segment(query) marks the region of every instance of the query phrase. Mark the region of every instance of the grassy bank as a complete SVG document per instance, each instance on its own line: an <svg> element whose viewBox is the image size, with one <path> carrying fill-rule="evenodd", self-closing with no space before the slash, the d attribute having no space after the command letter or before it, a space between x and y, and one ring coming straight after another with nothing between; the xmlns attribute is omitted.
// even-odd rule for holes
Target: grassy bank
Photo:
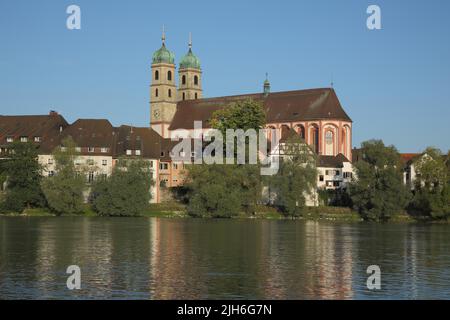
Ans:
<svg viewBox="0 0 450 320"><path fill-rule="evenodd" d="M323 206L321 207L307 207L303 217L297 219L308 220L346 222L358 222L363 221L357 212L345 207L331 207ZM186 205L174 202L169 203L150 204L144 212L140 216L147 217L174 218L190 218L186 211ZM254 215L247 215L243 213L234 218L241 219L293 219L283 215L274 208L265 206L259 206ZM44 208L37 208L35 209L27 209L22 213L1 213L0 216L15 216L38 217L53 217L57 215ZM425 219L417 219L408 215L405 211L393 217L389 222L400 223L406 223L422 221L425 222L431 222ZM80 216L93 217L97 215L88 204L86 205L83 212L77 215L61 215L64 216Z"/></svg>

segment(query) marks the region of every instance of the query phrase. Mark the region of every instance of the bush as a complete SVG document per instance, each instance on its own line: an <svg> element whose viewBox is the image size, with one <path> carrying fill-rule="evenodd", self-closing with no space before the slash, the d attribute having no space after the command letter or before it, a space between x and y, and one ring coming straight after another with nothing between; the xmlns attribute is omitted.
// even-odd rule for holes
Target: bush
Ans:
<svg viewBox="0 0 450 320"><path fill-rule="evenodd" d="M108 177L99 178L93 185L91 195L91 199L94 211L99 215L104 216L137 216L142 214L148 206L151 199L150 187L153 185L152 176L149 167L148 162L141 160L128 160L120 159L114 168L112 174Z"/></svg>

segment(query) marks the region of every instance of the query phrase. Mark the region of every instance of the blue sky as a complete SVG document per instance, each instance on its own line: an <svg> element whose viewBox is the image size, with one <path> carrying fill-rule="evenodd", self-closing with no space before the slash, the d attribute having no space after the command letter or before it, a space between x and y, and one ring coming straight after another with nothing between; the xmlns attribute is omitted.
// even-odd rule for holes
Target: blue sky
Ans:
<svg viewBox="0 0 450 320"><path fill-rule="evenodd" d="M108 118L114 125L125 124L145 127L149 121L149 103L150 61L152 53L161 46L161 25L166 26L168 48L174 52L178 61L187 50L188 32L193 33L193 49L202 62L204 93L207 97L260 92L267 71L274 91L328 87L332 81L343 106L354 122L354 145L371 138L383 139L386 144L394 144L402 152L419 152L430 144L447 151L450 147L450 25L448 21L450 1L443 0L419 1L348 0L344 1L294 1L236 0L218 1L130 1L44 0L38 1L0 0L0 114L43 114L52 109L60 111L70 123L78 118ZM82 30L67 30L66 25L66 9L71 3L81 6ZM371 31L366 28L367 8L371 4L380 5L382 17L382 30Z"/></svg>

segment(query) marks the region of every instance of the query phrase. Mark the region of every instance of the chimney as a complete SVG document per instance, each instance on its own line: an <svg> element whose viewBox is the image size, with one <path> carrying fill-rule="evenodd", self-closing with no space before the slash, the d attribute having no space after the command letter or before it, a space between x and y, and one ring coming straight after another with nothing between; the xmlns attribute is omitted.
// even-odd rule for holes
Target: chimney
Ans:
<svg viewBox="0 0 450 320"><path fill-rule="evenodd" d="M53 110L50 110L49 115L52 116L57 116L58 114L58 112Z"/></svg>

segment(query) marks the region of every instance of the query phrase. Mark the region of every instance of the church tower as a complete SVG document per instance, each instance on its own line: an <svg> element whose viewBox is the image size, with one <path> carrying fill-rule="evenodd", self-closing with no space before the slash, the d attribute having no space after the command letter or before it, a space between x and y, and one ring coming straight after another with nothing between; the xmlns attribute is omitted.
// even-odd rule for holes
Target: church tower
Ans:
<svg viewBox="0 0 450 320"><path fill-rule="evenodd" d="M160 49L156 51L153 55L151 68L152 72L152 78L150 88L150 110L151 114L150 127L164 137L169 137L169 133L168 128L176 111L177 95L177 91L175 79L175 59L174 54L167 49L165 45L165 32L163 27L162 41L162 45Z"/></svg>
<svg viewBox="0 0 450 320"><path fill-rule="evenodd" d="M188 52L182 59L179 66L179 80L178 101L197 99L202 98L201 72L200 63L199 59L193 54L192 49L192 39L190 33L189 38L189 48Z"/></svg>

